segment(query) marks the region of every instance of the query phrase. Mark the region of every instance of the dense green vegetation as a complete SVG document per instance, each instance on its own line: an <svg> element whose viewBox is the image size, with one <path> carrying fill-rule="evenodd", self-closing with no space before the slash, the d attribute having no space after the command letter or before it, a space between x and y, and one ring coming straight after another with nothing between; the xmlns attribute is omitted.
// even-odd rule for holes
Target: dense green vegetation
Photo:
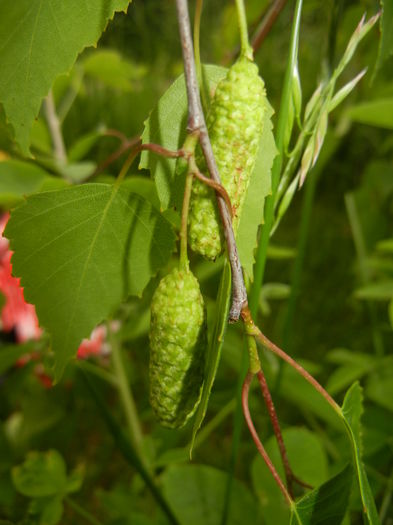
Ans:
<svg viewBox="0 0 393 525"><path fill-rule="evenodd" d="M223 255L212 263L189 251L190 267L198 279L207 309L209 348L202 401L195 417L179 430L162 428L149 403L149 332L151 300L160 280L178 265L180 218L184 185L182 160L162 158L150 151L138 152L122 184L114 182L139 138L176 151L185 141L187 94L182 78L183 64L175 2L149 0L51 1L40 10L38 2L2 0L0 7L0 207L2 228L9 221L0 243L1 332L0 337L0 524L191 525L203 524L330 525L393 524L393 39L393 0L342 0L287 2L254 55L272 110L267 106L258 159L239 227L238 246L254 318L263 333L304 366L339 404L336 411L296 371L261 346L259 354L279 418L293 474L310 487L295 483L291 511L254 445L243 418L239 394L248 365L243 323L226 324L230 295L229 267ZM203 67L204 105L241 50L235 1L204 0L200 35L201 59ZM255 426L281 477L286 481L268 412L256 382L251 385L249 404ZM330 93L329 88L357 25L366 11L367 32L353 46L354 51ZM255 36L271 2L246 0L249 34ZM306 181L277 194L289 163L294 162L289 183L298 175ZM324 142L319 155L314 141L315 167L304 166L310 136ZM339 101L332 96L366 68L366 74ZM322 88L315 111L305 117L307 102L321 82ZM273 230L264 254L262 238L269 226L269 197ZM220 358L210 397L206 385L214 376L214 350ZM298 40L298 56L290 69L289 52ZM302 91L291 76L297 62ZM280 140L277 131L279 118L286 129ZM374 26L370 19L381 9L382 15ZM295 103L284 104L286 88ZM192 18L199 2L189 2ZM300 16L298 28L293 20L296 7ZM262 288L254 277L261 270ZM295 148L304 134L298 157ZM222 335L222 349L215 340Z"/></svg>

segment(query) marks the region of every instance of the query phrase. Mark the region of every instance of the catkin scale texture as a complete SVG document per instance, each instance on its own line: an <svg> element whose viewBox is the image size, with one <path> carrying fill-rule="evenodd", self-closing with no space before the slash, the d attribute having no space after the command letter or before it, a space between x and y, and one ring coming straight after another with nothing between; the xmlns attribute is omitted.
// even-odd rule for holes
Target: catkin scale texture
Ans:
<svg viewBox="0 0 393 525"><path fill-rule="evenodd" d="M158 419L162 425L172 428L177 428L184 425L193 414L199 402L204 373L205 357L207 342L206 318L204 304L197 279L189 270L175 269L161 280L152 300L151 307L150 346L150 362L149 366L150 386L150 403Z"/></svg>
<svg viewBox="0 0 393 525"><path fill-rule="evenodd" d="M263 80L259 77L257 65L243 56L229 69L227 75L217 86L207 119L208 130L221 181L231 200L234 214L233 227L236 232L247 189L257 156L266 105L266 95ZM223 250L223 236L214 191L198 180L194 180L189 219L189 243L192 250L210 259L215 259ZM201 171L207 171L201 156L197 161Z"/></svg>

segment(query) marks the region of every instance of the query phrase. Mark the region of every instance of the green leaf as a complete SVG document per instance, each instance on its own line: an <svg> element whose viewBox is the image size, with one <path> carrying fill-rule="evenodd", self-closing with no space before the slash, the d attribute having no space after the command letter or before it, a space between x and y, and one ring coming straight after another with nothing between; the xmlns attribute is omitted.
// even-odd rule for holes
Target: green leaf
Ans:
<svg viewBox="0 0 393 525"><path fill-rule="evenodd" d="M393 384L392 380L393 368L393 358L390 356L381 361L381 366L373 373L369 375L366 385L366 396L379 405L386 408L391 411L393 411Z"/></svg>
<svg viewBox="0 0 393 525"><path fill-rule="evenodd" d="M119 185L87 184L63 190L38 194L27 199L26 203L12 213L5 232L11 243L11 249L15 252L12 259L14 274L21 277L26 300L36 305L39 321L52 335L52 345L55 355L55 377L59 379L69 359L74 356L82 339L88 337L95 326L112 314L127 295L140 295L152 276L167 262L174 248L174 236L171 226L147 201Z"/></svg>
<svg viewBox="0 0 393 525"><path fill-rule="evenodd" d="M363 504L363 509L368 521L369 525L380 525L380 523L373 496L367 477L362 458L361 427L361 417L363 410L363 406L362 402L363 398L362 389L357 381L355 382L346 394L342 407L342 412L347 431L349 436L353 452L355 466L359 483L360 493Z"/></svg>
<svg viewBox="0 0 393 525"><path fill-rule="evenodd" d="M46 184L48 179L52 179L45 170L34 164L17 160L5 160L0 163L0 206L9 208L23 201L24 196L40 191L43 185Z"/></svg>
<svg viewBox="0 0 393 525"><path fill-rule="evenodd" d="M4 374L20 357L33 351L35 347L35 342L27 342L27 343L15 345L4 346L0 346L0 375Z"/></svg>
<svg viewBox="0 0 393 525"><path fill-rule="evenodd" d="M85 473L85 469L83 465L81 465L72 471L70 475L68 477L67 482L66 491L68 494L78 492L81 488L82 486Z"/></svg>
<svg viewBox="0 0 393 525"><path fill-rule="evenodd" d="M177 150L182 146L185 136L187 113L187 95L183 73L174 82L162 96L146 121L142 137L142 142L147 143L151 142L159 144L170 150ZM141 156L139 167L149 169L155 181L162 209L166 209L173 201L175 172L176 168L176 159L168 159L145 150ZM214 89L217 84L226 74L226 68L210 65L203 65L204 74L209 84L210 90Z"/></svg>
<svg viewBox="0 0 393 525"><path fill-rule="evenodd" d="M341 421L337 414L321 395L290 366L284 365L282 372L280 387L280 394L283 397L296 408L302 410L311 411L317 417L328 423L332 427L340 430L342 427ZM314 364L309 362L300 362L312 375L315 375L315 368L313 371Z"/></svg>
<svg viewBox="0 0 393 525"><path fill-rule="evenodd" d="M349 109L348 114L353 121L378 127L393 129L393 98L388 98L386 99L379 99L359 104Z"/></svg>
<svg viewBox="0 0 393 525"><path fill-rule="evenodd" d="M368 284L358 289L354 292L354 296L358 299L365 300L386 301L389 300L393 297L393 280L382 280L376 283Z"/></svg>
<svg viewBox="0 0 393 525"><path fill-rule="evenodd" d="M2 0L0 22L0 62L2 66L2 73L0 79L0 101L3 105L7 116L14 129L16 139L24 153L28 152L30 130L33 122L39 111L42 99L47 95L56 77L70 69L79 54L85 47L95 45L106 25L116 11L126 10L131 0L86 0L82 2L78 0L49 0L45 1L39 0Z"/></svg>
<svg viewBox="0 0 393 525"><path fill-rule="evenodd" d="M345 515L346 510L348 506L353 474L353 469L349 466L324 484L310 492L297 502L291 514L291 518L290 525L340 525Z"/></svg>
<svg viewBox="0 0 393 525"><path fill-rule="evenodd" d="M263 224L264 212L264 203L266 196L271 193L271 170L273 161L277 154L277 150L272 131L272 125L271 118L273 111L268 101L264 119L262 135L255 167L251 176L250 181L240 219L236 237L239 255L240 260L243 268L249 277L253 278L253 267L255 260L255 250L257 246L257 236L260 224Z"/></svg>
<svg viewBox="0 0 393 525"><path fill-rule="evenodd" d="M116 89L122 91L128 92L132 90L132 81L142 77L146 71L145 67L133 63L123 57L115 50L102 49L96 51L86 58L83 63L85 74L98 80L107 87Z"/></svg>
<svg viewBox="0 0 393 525"><path fill-rule="evenodd" d="M321 442L315 434L306 429L297 427L291 427L283 431L283 436L291 466L296 476L303 481L313 486L318 486L327 479L327 457ZM288 523L290 516L290 510L270 472L262 459L258 454L253 461L251 471L254 488L263 509L263 514L267 525L274 525ZM271 436L266 444L266 450L283 480L284 474L280 455L275 437Z"/></svg>
<svg viewBox="0 0 393 525"><path fill-rule="evenodd" d="M63 457L55 450L51 450L47 452L29 452L23 464L12 469L12 479L17 491L26 496L35 498L56 495L65 491L67 481L66 470L66 466Z"/></svg>
<svg viewBox="0 0 393 525"><path fill-rule="evenodd" d="M329 352L327 356L327 360L340 365L329 377L326 386L327 391L332 395L333 395L350 386L354 381L359 379L374 369L378 362L374 355L358 353L344 349L336 349Z"/></svg>
<svg viewBox="0 0 393 525"><path fill-rule="evenodd" d="M216 307L216 314L214 322L214 326L209 344L207 361L205 369L205 377L202 390L201 399L195 416L190 447L190 456L191 456L196 436L200 428L205 417L211 392L216 375L221 355L225 332L228 321L228 317L231 295L231 272L229 263L226 260L223 270L218 293Z"/></svg>
<svg viewBox="0 0 393 525"><path fill-rule="evenodd" d="M377 245L377 250L383 253L393 254L393 238L389 238L378 242Z"/></svg>
<svg viewBox="0 0 393 525"><path fill-rule="evenodd" d="M158 210L160 209L160 205L157 193L155 184L150 178L141 176L133 175L132 177L128 177L123 184L123 187L127 188L130 191L139 195L148 201Z"/></svg>
<svg viewBox="0 0 393 525"><path fill-rule="evenodd" d="M164 494L171 505L178 520L181 525L221 525L222 509L225 494L227 474L211 467L198 465L178 465L167 468L161 479ZM258 506L249 491L239 482L235 480L235 484L231 501L231 510L228 518L227 525L260 524L258 517Z"/></svg>
<svg viewBox="0 0 393 525"><path fill-rule="evenodd" d="M32 501L29 507L29 513L39 516L39 525L55 525L60 522L63 514L63 498L58 495L55 496L40 498Z"/></svg>
<svg viewBox="0 0 393 525"><path fill-rule="evenodd" d="M73 163L78 162L86 156L96 143L103 135L103 133L98 131L94 131L86 134L76 140L69 149L67 157L69 162Z"/></svg>
<svg viewBox="0 0 393 525"><path fill-rule="evenodd" d="M380 21L380 27L381 35L379 45L378 57L375 70L377 71L387 59L387 58L393 54L393 4L392 0L380 0L382 11L382 15Z"/></svg>

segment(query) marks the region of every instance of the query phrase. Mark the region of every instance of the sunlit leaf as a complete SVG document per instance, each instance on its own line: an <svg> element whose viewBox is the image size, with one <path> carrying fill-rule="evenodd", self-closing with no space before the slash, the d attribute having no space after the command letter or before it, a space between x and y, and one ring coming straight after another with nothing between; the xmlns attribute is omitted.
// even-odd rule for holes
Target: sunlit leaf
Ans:
<svg viewBox="0 0 393 525"><path fill-rule="evenodd" d="M317 435L304 428L293 427L283 430L283 436L291 467L298 478L314 487L322 484L328 476L327 465L327 458L322 444ZM251 471L254 489L260 501L265 519L267 525L274 525L289 522L290 510L269 470L261 457L259 455L254 458ZM280 475L284 478L284 472L276 440L273 435L266 443L266 450Z"/></svg>
<svg viewBox="0 0 393 525"><path fill-rule="evenodd" d="M214 325L209 343L208 353L201 399L195 416L190 447L190 455L191 455L197 433L201 426L206 414L211 391L215 378L220 360L226 327L228 323L228 316L230 304L231 292L231 275L229 263L226 261L220 282L220 286L217 298L216 313L214 320Z"/></svg>
<svg viewBox="0 0 393 525"><path fill-rule="evenodd" d="M88 184L59 191L42 193L27 199L26 203L13 212L5 233L11 241L13 272L21 277L26 300L35 304L40 323L48 330L52 337L52 347L55 354L55 374L58 380L69 359L74 356L82 339L89 336L94 327L113 313L127 295L140 295L152 276L167 262L174 245L174 235L168 222L143 198L122 187L103 184Z"/></svg>
<svg viewBox="0 0 393 525"><path fill-rule="evenodd" d="M196 465L170 466L162 476L161 480L164 494L172 507L180 525L220 525L226 487L227 473L208 466ZM258 516L258 506L250 492L239 482L235 480L235 485L231 502L231 508L227 521L227 525L241 525L245 523L254 524L259 523Z"/></svg>
<svg viewBox="0 0 393 525"><path fill-rule="evenodd" d="M66 470L66 466L63 458L55 449L45 453L37 452L30 452L22 465L15 467L12 471L12 476L13 482L17 490L22 494L29 497L42 497L55 495L61 493L65 490L67 481Z"/></svg>
<svg viewBox="0 0 393 525"><path fill-rule="evenodd" d="M82 2L78 0L48 0L44 2L40 0L2 0L0 22L0 61L2 68L0 79L0 101L3 105L7 116L14 129L16 139L25 153L28 151L29 137L32 124L39 111L42 99L47 95L54 81L59 74L67 72L76 60L78 54L87 46L95 45L106 25L116 11L125 10L131 0L86 0Z"/></svg>
<svg viewBox="0 0 393 525"><path fill-rule="evenodd" d="M187 115L187 95L183 73L174 82L162 96L146 121L142 137L142 143L154 142L161 145L170 150L176 150L180 148L185 138ZM141 156L139 167L149 169L155 181L162 208L166 209L174 200L174 182L176 166L176 159L168 159L145 150ZM226 68L210 65L204 65L204 72L210 89L214 89L217 84L226 74Z"/></svg>
<svg viewBox="0 0 393 525"><path fill-rule="evenodd" d="M346 467L345 469L322 485L307 494L297 502L292 512L290 525L340 525L347 510L353 475L353 471L351 467Z"/></svg>
<svg viewBox="0 0 393 525"><path fill-rule="evenodd" d="M363 506L364 513L367 518L369 525L381 525L376 508L372 492L370 487L362 458L361 425L361 417L363 410L362 400L363 398L362 389L357 381L355 382L346 394L342 407L342 411L345 423L351 443L358 480Z"/></svg>

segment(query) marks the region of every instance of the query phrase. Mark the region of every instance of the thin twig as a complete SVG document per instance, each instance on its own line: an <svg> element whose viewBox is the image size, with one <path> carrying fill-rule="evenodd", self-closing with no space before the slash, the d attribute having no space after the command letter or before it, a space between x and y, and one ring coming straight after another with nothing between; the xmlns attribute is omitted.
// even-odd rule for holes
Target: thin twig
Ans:
<svg viewBox="0 0 393 525"><path fill-rule="evenodd" d="M192 174L202 182L210 187L216 191L225 201L232 218L233 218L233 210L230 198L223 185L217 183L210 178L204 176L197 168Z"/></svg>
<svg viewBox="0 0 393 525"><path fill-rule="evenodd" d="M148 150L159 155L169 158L178 158L186 155L182 149L174 151L173 150L169 150L157 144L147 143L142 145L140 137L134 137L123 142L120 147L98 166L92 175L92 177L97 175L106 169L111 164L114 162L126 152L131 149L134 156L136 157L141 151Z"/></svg>
<svg viewBox="0 0 393 525"><path fill-rule="evenodd" d="M338 414L342 417L342 412L340 407L316 379L310 374L298 363L285 352L266 337L256 325L253 320L249 309L246 306L242 311L242 317L245 324L247 334L255 337L264 347L277 355L289 364L301 375L319 392Z"/></svg>
<svg viewBox="0 0 393 525"><path fill-rule="evenodd" d="M147 470L151 468L144 452L143 439L143 433L138 415L138 413L132 391L126 373L122 349L111 328L110 323L108 323L108 331L111 349L113 373L117 380L117 387L120 400L122 404L128 428L130 439L142 462Z"/></svg>
<svg viewBox="0 0 393 525"><path fill-rule="evenodd" d="M279 488L291 508L292 505L292 500L290 495L281 479L270 458L260 440L255 428L250 414L248 402L250 385L254 375L250 372L248 372L244 381L242 389L242 406L245 419L249 430L256 446L259 452L271 473Z"/></svg>
<svg viewBox="0 0 393 525"><path fill-rule="evenodd" d="M71 498L67 495L65 498L66 503L74 510L74 512L83 518L92 525L102 525L102 522L95 518L93 515Z"/></svg>
<svg viewBox="0 0 393 525"><path fill-rule="evenodd" d="M197 144L198 138L197 134L189 134L186 139L181 150L187 158L188 162L188 166L184 189L181 217L181 224L179 236L180 238L180 268L184 270L188 271L189 267L188 250L187 245L188 218L191 195L194 172L198 170L195 160L195 149Z"/></svg>
<svg viewBox="0 0 393 525"><path fill-rule="evenodd" d="M92 175L92 177L96 176L101 173L109 166L129 150L136 146L140 141L140 137L135 137L128 140L122 142L119 148L108 157L100 164L98 165L96 169Z"/></svg>
<svg viewBox="0 0 393 525"><path fill-rule="evenodd" d="M109 128L102 132L102 135L105 136L111 137L115 137L122 141L123 142L127 142L125 141L129 140L126 135L122 132L116 129Z"/></svg>
<svg viewBox="0 0 393 525"><path fill-rule="evenodd" d="M285 6L287 0L274 0L268 8L264 14L261 21L255 31L251 39L251 44L255 54L261 46L264 40L269 33L274 23Z"/></svg>
<svg viewBox="0 0 393 525"><path fill-rule="evenodd" d="M182 49L188 101L188 118L187 127L189 132L198 132L201 146L211 178L221 186L221 182L208 133L201 104L194 57L188 6L187 0L176 0L178 18ZM223 198L219 194L217 200L227 246L227 250L232 272L232 304L229 317L231 322L238 321L243 306L247 304L247 295L233 231L230 213Z"/></svg>
<svg viewBox="0 0 393 525"><path fill-rule="evenodd" d="M287 484L289 494L293 497L293 482L295 482L299 485L311 489L312 487L298 478L293 472L290 465L285 445L276 411L266 379L262 369L262 367L256 375L258 379L270 419L279 449L285 473Z"/></svg>
<svg viewBox="0 0 393 525"><path fill-rule="evenodd" d="M59 119L57 115L52 89L44 101L44 107L45 115L47 122L52 142L54 156L59 163L65 164L67 160L66 150L65 147Z"/></svg>
<svg viewBox="0 0 393 525"><path fill-rule="evenodd" d="M289 494L293 497L293 492L292 488L293 482L293 474L289 462L280 426L275 408L265 376L262 369L257 374L258 379L263 397L268 411L269 416L280 452L285 473L287 484Z"/></svg>

